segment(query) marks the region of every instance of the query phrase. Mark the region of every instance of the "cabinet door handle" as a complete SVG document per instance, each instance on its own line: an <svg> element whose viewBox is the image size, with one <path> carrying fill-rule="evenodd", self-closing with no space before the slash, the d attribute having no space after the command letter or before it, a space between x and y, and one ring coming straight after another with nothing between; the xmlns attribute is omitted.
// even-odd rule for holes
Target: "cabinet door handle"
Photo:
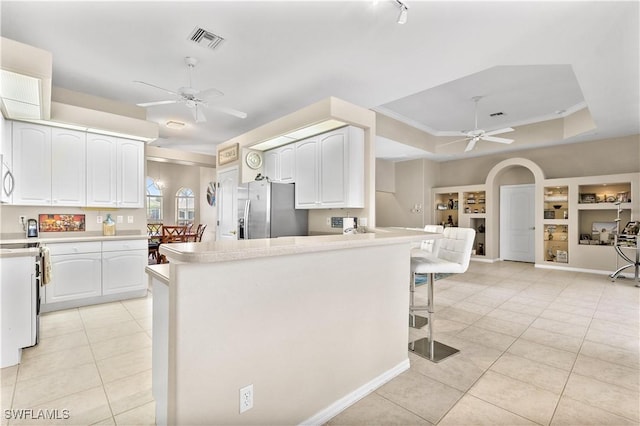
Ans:
<svg viewBox="0 0 640 426"><path fill-rule="evenodd" d="M3 178L3 189L6 195L6 196L10 196L13 192L15 188L15 179L11 171L7 170ZM7 182L9 182L9 186L7 189ZM6 179L9 178L8 180Z"/></svg>

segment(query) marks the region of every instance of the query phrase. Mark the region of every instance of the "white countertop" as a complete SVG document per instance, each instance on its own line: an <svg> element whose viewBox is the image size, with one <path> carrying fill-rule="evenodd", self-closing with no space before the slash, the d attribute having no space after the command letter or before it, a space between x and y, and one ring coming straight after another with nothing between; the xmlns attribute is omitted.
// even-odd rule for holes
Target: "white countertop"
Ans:
<svg viewBox="0 0 640 426"><path fill-rule="evenodd" d="M96 231L92 232L81 232L49 233L44 237L42 232L38 238L27 238L22 234L4 234L0 235L0 243L38 243L42 244L51 243L58 243L94 241L113 241L122 240L147 239L147 235L139 232L141 231L122 231L113 236L103 236L101 231Z"/></svg>
<svg viewBox="0 0 640 426"><path fill-rule="evenodd" d="M332 235L293 237L283 237L271 239L229 240L195 243L183 243L161 244L159 252L174 261L189 263L209 263L241 260L262 257L277 256L371 246L414 242L429 239L441 238L443 234L429 233L421 231L392 228L377 228L367 233L344 235L340 234Z"/></svg>
<svg viewBox="0 0 640 426"><path fill-rule="evenodd" d="M13 234L0 234L0 243L8 244L19 243L40 243L40 245L45 245L49 243L67 243L97 241L112 241L142 239L147 239L147 234L142 234L138 231L124 231L114 236L103 236L102 232L98 232L56 233L53 235L42 236L42 232L38 238L26 238L23 233ZM39 248L20 248L18 249L0 249L0 257L33 256L37 256L40 252Z"/></svg>
<svg viewBox="0 0 640 426"><path fill-rule="evenodd" d="M145 271L147 274L166 284L170 283L169 282L170 272L170 264L167 263L163 264L158 264L150 265L146 266Z"/></svg>

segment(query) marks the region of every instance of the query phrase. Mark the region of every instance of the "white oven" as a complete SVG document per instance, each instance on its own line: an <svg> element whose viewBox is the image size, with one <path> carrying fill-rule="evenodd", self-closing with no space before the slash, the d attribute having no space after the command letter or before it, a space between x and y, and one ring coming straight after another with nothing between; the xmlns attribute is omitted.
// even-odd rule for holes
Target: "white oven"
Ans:
<svg viewBox="0 0 640 426"><path fill-rule="evenodd" d="M18 243L14 244L0 243L0 368L15 365L20 362L22 348L29 347L37 344L39 340L40 287L42 268L42 258L38 243Z"/></svg>

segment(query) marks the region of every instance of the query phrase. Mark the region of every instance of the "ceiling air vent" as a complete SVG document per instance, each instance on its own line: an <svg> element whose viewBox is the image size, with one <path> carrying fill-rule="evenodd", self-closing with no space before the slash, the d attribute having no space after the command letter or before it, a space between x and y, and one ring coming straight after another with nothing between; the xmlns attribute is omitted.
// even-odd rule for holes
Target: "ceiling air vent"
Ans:
<svg viewBox="0 0 640 426"><path fill-rule="evenodd" d="M189 36L188 39L203 47L208 48L213 50L217 48L225 39L208 31L202 28L196 27Z"/></svg>
<svg viewBox="0 0 640 426"><path fill-rule="evenodd" d="M501 116L506 115L502 112L497 112L489 114L491 118L492 117Z"/></svg>

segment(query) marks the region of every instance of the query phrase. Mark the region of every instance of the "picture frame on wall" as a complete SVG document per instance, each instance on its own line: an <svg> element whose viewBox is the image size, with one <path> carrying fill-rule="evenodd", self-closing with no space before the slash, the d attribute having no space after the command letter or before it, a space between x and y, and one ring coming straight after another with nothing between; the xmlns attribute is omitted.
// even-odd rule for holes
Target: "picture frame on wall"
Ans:
<svg viewBox="0 0 640 426"><path fill-rule="evenodd" d="M239 147L237 143L233 145L225 148L218 151L218 165L223 165L238 160L239 151Z"/></svg>

